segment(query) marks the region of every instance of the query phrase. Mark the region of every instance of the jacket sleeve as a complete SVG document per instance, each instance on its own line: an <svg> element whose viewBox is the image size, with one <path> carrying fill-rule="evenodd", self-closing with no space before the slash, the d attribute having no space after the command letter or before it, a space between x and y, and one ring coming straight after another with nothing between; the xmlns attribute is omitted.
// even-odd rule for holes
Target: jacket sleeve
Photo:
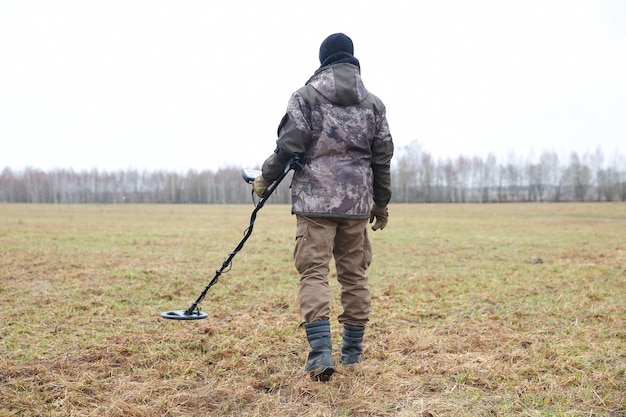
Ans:
<svg viewBox="0 0 626 417"><path fill-rule="evenodd" d="M383 207L387 206L391 198L391 174L390 166L394 151L394 147L392 138L384 111L377 125L377 132L372 145L372 159L373 181L373 198L376 205Z"/></svg>
<svg viewBox="0 0 626 417"><path fill-rule="evenodd" d="M280 175L288 161L295 155L303 155L310 145L312 138L310 118L310 108L298 91L292 95L289 101L287 111L278 128L278 138L276 142L277 147L273 154L267 158L262 167L262 175L267 181L271 183Z"/></svg>

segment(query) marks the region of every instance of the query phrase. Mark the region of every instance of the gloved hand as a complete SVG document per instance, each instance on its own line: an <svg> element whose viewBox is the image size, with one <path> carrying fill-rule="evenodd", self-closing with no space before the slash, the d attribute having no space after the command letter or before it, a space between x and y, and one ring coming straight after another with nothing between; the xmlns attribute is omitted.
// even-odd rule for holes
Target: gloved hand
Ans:
<svg viewBox="0 0 626 417"><path fill-rule="evenodd" d="M381 207L375 204L374 203L371 209L370 222L371 224L376 218L376 221L372 228L373 232L379 229L383 230L387 224L388 220L388 207Z"/></svg>
<svg viewBox="0 0 626 417"><path fill-rule="evenodd" d="M252 187L253 185L253 190L257 196L262 197L263 197L263 195L269 186L271 184L265 180L262 175L259 175L253 182Z"/></svg>

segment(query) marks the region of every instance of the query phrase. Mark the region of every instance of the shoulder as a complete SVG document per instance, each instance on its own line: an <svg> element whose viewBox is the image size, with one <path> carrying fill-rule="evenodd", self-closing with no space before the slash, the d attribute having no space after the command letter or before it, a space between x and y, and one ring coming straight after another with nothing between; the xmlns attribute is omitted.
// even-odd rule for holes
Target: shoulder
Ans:
<svg viewBox="0 0 626 417"><path fill-rule="evenodd" d="M381 115L385 115L386 111L386 107L382 100L380 98L370 91L368 91L368 94L364 101L367 105L371 106L371 107L375 113Z"/></svg>
<svg viewBox="0 0 626 417"><path fill-rule="evenodd" d="M312 85L306 84L295 91L292 95L292 99L310 101L319 94L317 91Z"/></svg>

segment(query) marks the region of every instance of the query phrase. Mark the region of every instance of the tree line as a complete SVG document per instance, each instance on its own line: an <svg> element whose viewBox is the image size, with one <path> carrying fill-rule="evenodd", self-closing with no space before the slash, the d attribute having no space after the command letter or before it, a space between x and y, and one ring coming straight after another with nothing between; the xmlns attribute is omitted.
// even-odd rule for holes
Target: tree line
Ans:
<svg viewBox="0 0 626 417"><path fill-rule="evenodd" d="M482 203L497 202L626 201L626 156L619 154L614 154L607 158L601 148L580 155L574 151L564 159L554 151L544 151L536 157L531 154L521 158L513 153L500 162L492 152L483 158L477 156L440 159L436 160L415 142L403 149L396 159L393 171L395 202L440 202L453 203L476 202Z"/></svg>
<svg viewBox="0 0 626 417"><path fill-rule="evenodd" d="M536 158L531 155L524 157L511 155L501 162L493 155L436 159L415 141L408 146L398 149L392 163L393 203L460 203L570 201L626 201L626 158L618 153L607 159L601 149L581 155L573 151L564 161L554 151L544 151ZM190 170L186 172L121 170L115 171L56 169L46 171L30 167L17 171L5 167L0 174L0 203L103 204L129 203L216 204L247 203L251 201L251 187L242 180L239 167L227 167L216 170ZM289 175L270 199L275 203L290 203Z"/></svg>

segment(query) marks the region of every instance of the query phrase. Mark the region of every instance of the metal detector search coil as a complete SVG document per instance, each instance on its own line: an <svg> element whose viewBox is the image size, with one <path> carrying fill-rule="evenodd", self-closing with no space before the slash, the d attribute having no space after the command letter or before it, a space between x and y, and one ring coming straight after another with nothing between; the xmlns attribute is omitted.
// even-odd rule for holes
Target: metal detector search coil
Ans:
<svg viewBox="0 0 626 417"><path fill-rule="evenodd" d="M190 313L186 310L173 310L171 311L163 312L161 315L162 318L176 320L197 320L207 318L209 314L196 310Z"/></svg>
<svg viewBox="0 0 626 417"><path fill-rule="evenodd" d="M258 211L262 208L267 200L271 195L290 170L300 171L302 167L299 155L295 155L289 161L280 175L267 189L260 200L255 204L255 208L251 214L249 226L246 230L242 239L223 263L220 269L216 271L214 277L206 286L200 295L192 305L186 310L174 310L163 312L160 316L165 319L176 320L197 320L207 318L208 314L200 311L198 307L199 303L203 300L211 287L217 283L220 275L229 271L232 264L232 260L235 256L243 247L247 240L251 235ZM260 175L260 171L243 169L241 174L244 180L248 183L252 182L256 176Z"/></svg>

